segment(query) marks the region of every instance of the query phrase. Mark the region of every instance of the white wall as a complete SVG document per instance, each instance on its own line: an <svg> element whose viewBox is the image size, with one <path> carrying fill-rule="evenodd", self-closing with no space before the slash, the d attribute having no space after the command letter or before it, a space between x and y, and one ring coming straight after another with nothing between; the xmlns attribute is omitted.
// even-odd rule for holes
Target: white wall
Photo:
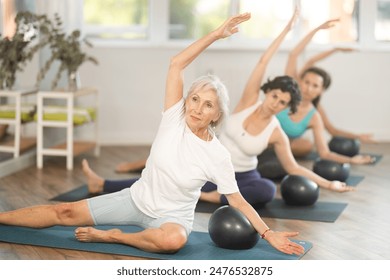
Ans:
<svg viewBox="0 0 390 280"><path fill-rule="evenodd" d="M95 47L87 51L98 59L99 66L89 63L84 64L80 70L81 82L83 86L93 86L98 88L100 92L100 143L105 144L149 144L153 141L161 116L165 84L166 73L170 57L179 52L181 48L148 48L120 47L116 48L100 47ZM331 120L341 128L349 129L354 132L372 132L377 139L390 141L390 73L390 52L361 51L353 53L338 53L319 64L331 73L333 81L331 87L325 94L322 101ZM229 90L231 98L231 108L236 104L248 76L261 54L261 50L238 50L210 49L201 55L187 70L185 74L186 85L200 75L211 72L219 76L226 84ZM287 51L279 51L272 60L268 68L267 77L273 77L283 73L287 57ZM36 67L30 66L20 75L19 83L25 85L34 83ZM308 52L307 56L316 54Z"/></svg>
<svg viewBox="0 0 390 280"><path fill-rule="evenodd" d="M137 144L151 143L160 119L164 92L165 77L170 57L181 49L167 48L158 49L152 48L95 48L89 51L98 58L100 65L85 64L80 71L83 85L89 85L96 86L101 91L100 100L101 108L100 139L103 144ZM378 140L390 140L390 88L389 84L390 76L390 52L356 52L354 53L338 53L319 64L331 73L333 81L331 87L325 94L322 101L331 120L341 128L349 129L354 132L372 132ZM226 84L229 90L231 98L231 107L237 102L249 74L260 56L261 51L252 51L224 50L213 49L205 52L193 63L185 74L187 87L193 79L210 71L219 76ZM268 68L268 77L272 77L283 73L287 57L287 52L280 51L274 58Z"/></svg>

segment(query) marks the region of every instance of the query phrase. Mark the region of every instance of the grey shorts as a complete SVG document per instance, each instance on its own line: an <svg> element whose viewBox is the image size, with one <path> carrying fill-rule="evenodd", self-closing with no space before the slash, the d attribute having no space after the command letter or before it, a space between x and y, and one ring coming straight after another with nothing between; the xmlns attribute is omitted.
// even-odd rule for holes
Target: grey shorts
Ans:
<svg viewBox="0 0 390 280"><path fill-rule="evenodd" d="M127 188L111 194L102 195L87 199L88 206L95 225L135 225L144 228L157 228L166 223L176 223L182 225L185 229L187 233L187 237L191 233L192 225L184 219L176 217L170 217L154 218L147 215L140 211L135 204L131 196L130 188Z"/></svg>

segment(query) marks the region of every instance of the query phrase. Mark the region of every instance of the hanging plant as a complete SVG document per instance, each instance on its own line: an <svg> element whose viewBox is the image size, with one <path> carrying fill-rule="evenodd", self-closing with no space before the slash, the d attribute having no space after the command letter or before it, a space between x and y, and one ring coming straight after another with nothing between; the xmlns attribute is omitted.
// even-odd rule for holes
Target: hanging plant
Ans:
<svg viewBox="0 0 390 280"><path fill-rule="evenodd" d="M62 22L57 13L55 16L55 22L48 24L42 32L51 50L51 55L40 71L37 78L37 83L39 84L51 67L54 61L59 61L60 63L59 67L51 86L52 90L56 88L62 73L65 71L68 77L76 74L80 66L85 62L89 61L98 65L98 61L93 57L88 55L82 51L82 42L89 47L93 46L85 39L81 40L80 37L81 34L79 30L75 30L68 35L62 31Z"/></svg>
<svg viewBox="0 0 390 280"><path fill-rule="evenodd" d="M19 12L15 18L16 28L16 32L12 38L4 37L0 34L0 89L12 89L15 83L17 71L18 72L24 71L24 66L32 59L34 54L46 43L42 42L38 42L33 45L34 39L36 38L42 22L44 22L46 17L44 16L36 16L29 12Z"/></svg>

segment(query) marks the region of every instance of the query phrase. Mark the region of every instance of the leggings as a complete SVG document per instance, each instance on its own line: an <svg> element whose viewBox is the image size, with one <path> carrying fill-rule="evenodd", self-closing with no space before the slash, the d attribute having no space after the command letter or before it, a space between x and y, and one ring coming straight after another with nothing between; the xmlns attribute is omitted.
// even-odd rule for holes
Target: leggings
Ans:
<svg viewBox="0 0 390 280"><path fill-rule="evenodd" d="M104 193L110 193L119 191L125 188L127 188L133 185L139 178L130 178L132 179L116 180L106 180L104 181L103 190Z"/></svg>
<svg viewBox="0 0 390 280"><path fill-rule="evenodd" d="M256 170L253 170L245 172L236 172L235 175L238 185L240 192L247 202L253 205L264 205L269 202L274 198L276 191L276 186L271 180L261 177L260 173ZM217 186L210 182L208 182L203 186L202 191L209 192L217 190ZM222 204L228 204L226 197L222 195L220 200Z"/></svg>

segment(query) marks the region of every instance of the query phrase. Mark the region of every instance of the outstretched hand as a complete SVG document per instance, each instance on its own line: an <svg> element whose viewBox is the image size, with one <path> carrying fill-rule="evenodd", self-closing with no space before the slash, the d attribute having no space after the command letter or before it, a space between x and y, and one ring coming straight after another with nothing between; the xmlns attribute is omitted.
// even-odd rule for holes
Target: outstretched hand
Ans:
<svg viewBox="0 0 390 280"><path fill-rule="evenodd" d="M357 51L357 49L348 47L336 47L335 50L343 52L350 52Z"/></svg>
<svg viewBox="0 0 390 280"><path fill-rule="evenodd" d="M375 162L375 157L373 157L369 155L357 155L351 158L351 163L354 164L370 164Z"/></svg>
<svg viewBox="0 0 390 280"><path fill-rule="evenodd" d="M329 189L336 192L344 192L355 191L355 188L351 186L347 186L346 183L338 181L332 181L329 186Z"/></svg>
<svg viewBox="0 0 390 280"><path fill-rule="evenodd" d="M304 253L304 248L300 245L294 242L289 240L289 237L294 237L298 235L298 232L278 232L270 231L265 235L265 239L276 249L286 254L290 254L300 255Z"/></svg>
<svg viewBox="0 0 390 280"><path fill-rule="evenodd" d="M359 134L358 138L361 142L366 143L377 143L377 141L373 139L373 134Z"/></svg>
<svg viewBox="0 0 390 280"><path fill-rule="evenodd" d="M328 29L332 27L338 22L341 20L338 18L336 19L332 19L327 21L323 23L317 27L318 31L320 29Z"/></svg>
<svg viewBox="0 0 390 280"><path fill-rule="evenodd" d="M217 29L215 31L218 37L222 39L230 36L233 34L238 32L238 25L250 19L251 15L250 13L245 13L234 16L233 16L228 19Z"/></svg>

